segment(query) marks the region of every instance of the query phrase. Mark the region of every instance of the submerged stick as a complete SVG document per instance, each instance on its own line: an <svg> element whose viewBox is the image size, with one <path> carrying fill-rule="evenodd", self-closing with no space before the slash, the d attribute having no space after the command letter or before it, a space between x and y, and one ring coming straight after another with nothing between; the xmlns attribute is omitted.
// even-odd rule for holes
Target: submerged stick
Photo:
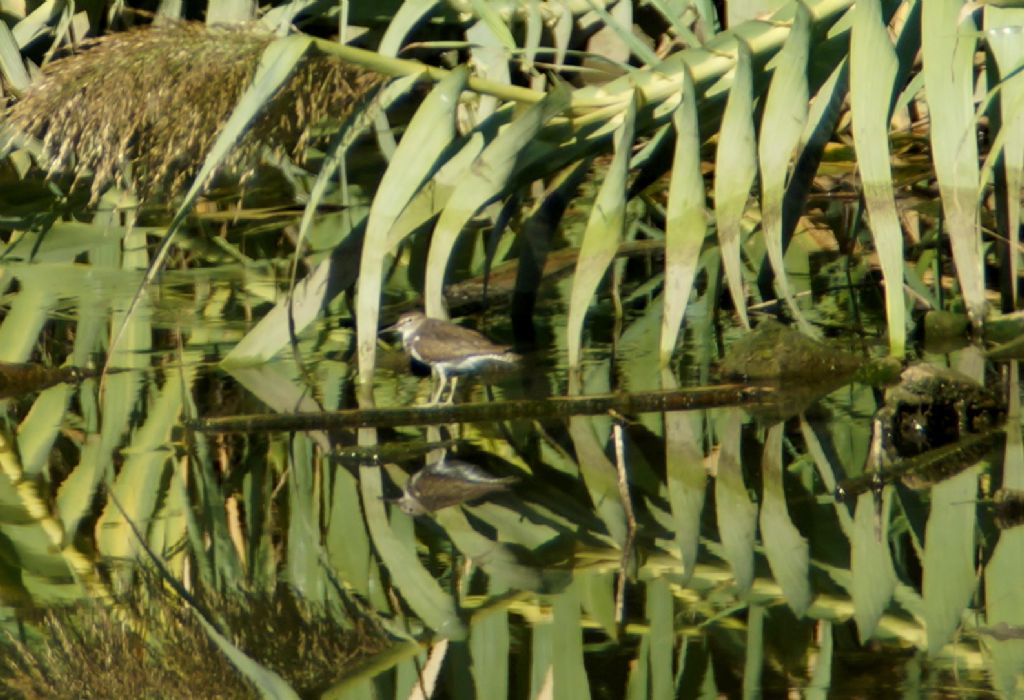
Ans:
<svg viewBox="0 0 1024 700"><path fill-rule="evenodd" d="M345 410L319 413L277 414L257 414L198 419L190 422L190 427L204 433L325 430L340 428L412 426L459 422L499 421L520 418L538 419L567 417L577 415L600 415L612 411L627 415L645 413L703 409L727 406L764 407L772 405L779 391L776 387L732 384L698 388L572 397L551 397L545 399L414 407Z"/></svg>

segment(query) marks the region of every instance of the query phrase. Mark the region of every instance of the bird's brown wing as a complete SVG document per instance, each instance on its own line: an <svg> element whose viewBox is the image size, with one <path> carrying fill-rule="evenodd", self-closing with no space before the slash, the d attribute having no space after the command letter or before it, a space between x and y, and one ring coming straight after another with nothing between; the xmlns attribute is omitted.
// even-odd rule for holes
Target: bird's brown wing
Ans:
<svg viewBox="0 0 1024 700"><path fill-rule="evenodd" d="M423 361L427 363L448 360L454 355L487 354L499 355L508 352L511 347L494 343L478 332L449 323L433 323L425 322L415 335L413 341L416 345L417 353Z"/></svg>

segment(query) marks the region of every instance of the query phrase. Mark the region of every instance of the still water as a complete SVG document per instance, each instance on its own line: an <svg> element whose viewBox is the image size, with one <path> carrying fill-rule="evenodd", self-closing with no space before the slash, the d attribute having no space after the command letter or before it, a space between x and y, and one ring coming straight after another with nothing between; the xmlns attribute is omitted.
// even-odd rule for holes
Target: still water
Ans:
<svg viewBox="0 0 1024 700"><path fill-rule="evenodd" d="M3 611L8 640L1 669L7 689L27 697L187 697L500 698L987 696L1013 693L1024 665L1024 529L997 522L996 491L1024 487L1024 467L1013 364L992 366L975 347L919 360L989 381L1010 398L1007 434L973 466L921 488L895 478L836 502L835 483L860 476L871 459L872 425L885 391L852 379L767 406L717 404L688 411L503 417L509 402L573 395L625 395L733 382L721 374L721 355L744 334L695 304L688 311L684 344L671 368L657 366L658 303L642 285L633 289L617 322L611 305L593 309L583 372L566 371L561 287L537 322L533 342L518 341L502 306L458 319L524 354L519 369L461 381L455 404L468 412L458 423L419 419L356 430L309 417L302 430L273 430L273 418L355 408L353 326L342 313L305 332L293 350L259 366L224 368L218 361L252 324L224 308L232 301L213 283L168 273L161 294L108 360L113 372L19 394L9 402L0 494ZM427 407L433 380L411 367L395 338L382 335L373 398L377 409ZM50 298L45 317L59 332L63 305L81 312L72 346L50 337L46 348L76 366L97 367L84 352L99 329L81 295L108 293L96 282L70 301ZM259 429L206 431L202 418L266 418ZM871 344L847 334L834 345L861 355L878 354ZM779 392L815 383L803 376L775 383Z"/></svg>

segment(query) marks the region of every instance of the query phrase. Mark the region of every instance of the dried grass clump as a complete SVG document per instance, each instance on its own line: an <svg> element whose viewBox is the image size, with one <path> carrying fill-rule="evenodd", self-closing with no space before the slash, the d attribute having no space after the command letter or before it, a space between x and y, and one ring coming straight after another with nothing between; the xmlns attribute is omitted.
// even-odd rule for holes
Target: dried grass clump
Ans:
<svg viewBox="0 0 1024 700"><path fill-rule="evenodd" d="M95 605L47 611L26 640L0 637L0 697L39 700L54 698L101 699L115 698L226 699L256 697L255 691L208 636L193 614L175 598L159 594L153 599L133 603L132 624L113 610ZM350 606L346 612L331 615L299 598L283 585L272 595L203 596L206 608L217 610L233 642L253 659L282 676L299 693L306 696L329 687L360 669L362 662L388 649L392 643L375 618Z"/></svg>
<svg viewBox="0 0 1024 700"><path fill-rule="evenodd" d="M111 185L128 187L145 200L159 194L172 198L189 184L256 71L262 52L275 37L252 27L209 27L196 23L169 23L106 36L88 43L82 51L45 66L42 77L6 114L9 124L42 140L49 158L47 173L72 172L77 180L90 177L92 201ZM256 165L260 149L266 145L300 160L313 126L329 117L342 119L354 110L382 78L377 74L312 51L268 104L231 155L225 169L243 176Z"/></svg>

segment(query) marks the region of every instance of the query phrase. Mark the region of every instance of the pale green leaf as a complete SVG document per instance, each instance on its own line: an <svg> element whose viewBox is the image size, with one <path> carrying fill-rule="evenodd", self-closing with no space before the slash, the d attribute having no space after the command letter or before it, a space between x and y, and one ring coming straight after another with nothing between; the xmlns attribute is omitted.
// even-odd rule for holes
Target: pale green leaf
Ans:
<svg viewBox="0 0 1024 700"><path fill-rule="evenodd" d="M724 554L733 572L737 588L742 594L750 590L754 574L754 546L757 515L757 506L751 501L742 473L740 441L743 414L737 409L728 409L723 411L718 422L718 435L720 447L715 492L717 522Z"/></svg>
<svg viewBox="0 0 1024 700"><path fill-rule="evenodd" d="M893 85L898 68L896 55L878 3L860 3L856 6L854 27L851 40L851 96L854 140L866 206L885 284L886 311L889 330L890 354L903 358L906 337L905 300L903 289L903 234L897 215L890 163L889 130Z"/></svg>
<svg viewBox="0 0 1024 700"><path fill-rule="evenodd" d="M630 104L616 129L614 139L615 154L602 183L587 223L573 281L566 330L569 366L578 368L582 358L582 332L587 311L624 235L626 198L626 186L631 148L633 144L637 104L634 99Z"/></svg>
<svg viewBox="0 0 1024 700"><path fill-rule="evenodd" d="M784 423L778 423L769 429L765 440L762 462L763 484L763 495L760 516L760 527L764 549L773 575L783 591L786 601L797 617L801 617L811 603L812 595L809 578L809 547L807 541L791 521L787 507L783 479L782 446Z"/></svg>
<svg viewBox="0 0 1024 700"><path fill-rule="evenodd" d="M520 154L535 137L541 126L554 116L563 112L569 104L569 91L560 86L513 121L480 153L453 191L436 225L428 254L424 286L425 307L428 316L442 318L446 316L442 293L447 267L456 241L465 226L483 206L509 193L513 184L510 180Z"/></svg>
<svg viewBox="0 0 1024 700"><path fill-rule="evenodd" d="M750 50L743 41L738 40L736 69L721 123L715 160L714 200L717 231L727 283L734 306L744 326L749 327L743 278L741 254L744 215L757 172L753 115L754 102Z"/></svg>
<svg viewBox="0 0 1024 700"><path fill-rule="evenodd" d="M705 190L700 161L701 140L697 115L695 90L688 70L684 70L682 98L672 117L676 140L666 214L664 306L660 342L660 361L663 366L667 365L671 358L690 297L701 248L707 232L707 215L705 207Z"/></svg>

